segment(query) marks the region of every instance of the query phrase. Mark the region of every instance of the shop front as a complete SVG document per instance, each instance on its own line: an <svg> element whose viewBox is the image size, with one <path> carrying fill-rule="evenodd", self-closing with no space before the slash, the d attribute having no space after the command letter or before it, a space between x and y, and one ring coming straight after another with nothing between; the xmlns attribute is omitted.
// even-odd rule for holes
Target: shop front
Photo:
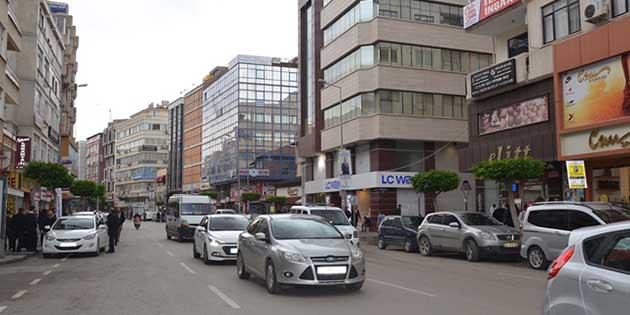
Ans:
<svg viewBox="0 0 630 315"><path fill-rule="evenodd" d="M626 34L630 26L630 17L623 17L587 33L558 44L554 48L554 76L556 89L561 92L556 103L557 116L557 140L560 144L558 155L560 160L585 160L588 187L583 195L585 200L611 202L630 209L630 37Z"/></svg>

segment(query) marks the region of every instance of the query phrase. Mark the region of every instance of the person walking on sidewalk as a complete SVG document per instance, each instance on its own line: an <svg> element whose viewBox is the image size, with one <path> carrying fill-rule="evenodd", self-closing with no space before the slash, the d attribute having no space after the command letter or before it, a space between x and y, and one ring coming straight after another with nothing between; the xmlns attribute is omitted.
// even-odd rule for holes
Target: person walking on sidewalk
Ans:
<svg viewBox="0 0 630 315"><path fill-rule="evenodd" d="M121 226L120 214L117 209L114 208L108 217L107 223L109 240L109 248L108 253L115 253L115 247L117 244L116 239L119 234L119 229Z"/></svg>
<svg viewBox="0 0 630 315"><path fill-rule="evenodd" d="M120 224L117 231L116 238L116 242L115 240L116 245L118 245L120 238L120 237L125 219L126 219L124 213L121 211L119 215L120 223Z"/></svg>
<svg viewBox="0 0 630 315"><path fill-rule="evenodd" d="M18 239L18 236L17 231L15 227L15 215L8 217L7 224L7 231L8 247L7 247L10 252L15 252L16 250L16 243Z"/></svg>

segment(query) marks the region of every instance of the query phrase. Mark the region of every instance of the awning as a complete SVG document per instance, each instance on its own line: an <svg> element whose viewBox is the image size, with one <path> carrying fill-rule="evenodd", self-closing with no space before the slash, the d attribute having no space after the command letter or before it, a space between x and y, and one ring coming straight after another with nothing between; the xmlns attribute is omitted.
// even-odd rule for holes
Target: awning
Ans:
<svg viewBox="0 0 630 315"><path fill-rule="evenodd" d="M8 194L11 195L22 198L24 197L24 192L20 190L10 187L6 187L8 188L7 191Z"/></svg>

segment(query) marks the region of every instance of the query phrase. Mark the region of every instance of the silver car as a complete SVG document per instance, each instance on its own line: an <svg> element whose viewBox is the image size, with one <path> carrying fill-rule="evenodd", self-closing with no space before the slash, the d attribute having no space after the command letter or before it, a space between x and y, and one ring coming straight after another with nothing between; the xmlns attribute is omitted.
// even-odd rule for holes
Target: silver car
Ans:
<svg viewBox="0 0 630 315"><path fill-rule="evenodd" d="M237 243L239 235L243 232L249 223L249 221L244 215L224 214L218 214L204 216L196 228L193 240L193 258L202 258L205 264L209 264L214 261L222 261L235 260L237 252Z"/></svg>
<svg viewBox="0 0 630 315"><path fill-rule="evenodd" d="M572 232L569 241L569 245L558 257L550 267L544 305L544 315L601 315L628 314L630 307L630 222L619 223L583 228Z"/></svg>
<svg viewBox="0 0 630 315"><path fill-rule="evenodd" d="M264 279L267 290L272 294L280 292L281 288L286 285L331 286L343 285L352 290L360 290L365 280L365 265L362 251L348 240L352 235L344 235L328 222L317 216L290 215L261 215L247 227L247 231L241 234L238 241L237 270L239 278L248 279L251 274Z"/></svg>
<svg viewBox="0 0 630 315"><path fill-rule="evenodd" d="M518 258L520 245L518 231L495 220L481 213L469 212L436 212L428 215L418 229L417 239L420 253L425 256L430 256L436 250L459 252L464 253L467 260L472 262L479 261L481 257L506 256Z"/></svg>

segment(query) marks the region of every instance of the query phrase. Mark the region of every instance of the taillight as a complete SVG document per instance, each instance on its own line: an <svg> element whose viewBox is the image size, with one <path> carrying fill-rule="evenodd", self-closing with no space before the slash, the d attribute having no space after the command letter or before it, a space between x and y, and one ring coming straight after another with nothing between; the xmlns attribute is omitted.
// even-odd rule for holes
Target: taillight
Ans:
<svg viewBox="0 0 630 315"><path fill-rule="evenodd" d="M571 246L564 250L560 256L553 262L549 270L548 276L548 280L554 278L560 271L565 264L570 260L573 255L575 250L574 246Z"/></svg>

